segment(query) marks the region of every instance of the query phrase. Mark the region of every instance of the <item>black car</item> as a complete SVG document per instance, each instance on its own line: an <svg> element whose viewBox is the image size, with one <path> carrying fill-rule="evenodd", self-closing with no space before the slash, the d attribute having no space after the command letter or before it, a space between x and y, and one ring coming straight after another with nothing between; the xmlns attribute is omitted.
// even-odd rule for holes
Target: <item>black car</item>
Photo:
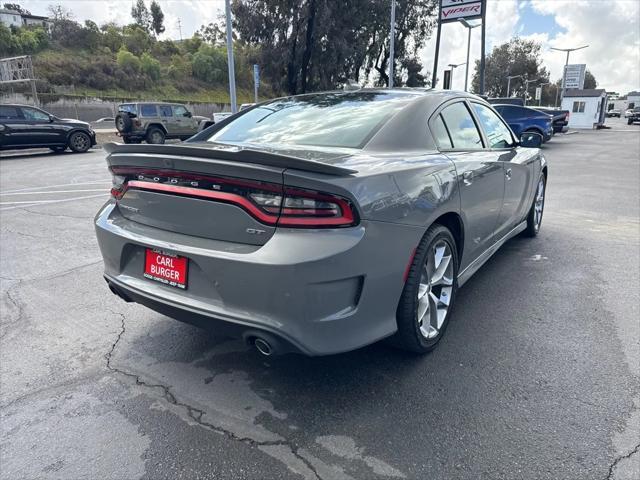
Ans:
<svg viewBox="0 0 640 480"><path fill-rule="evenodd" d="M568 125L569 116L570 112L567 110L563 110L550 108L538 107L531 107L539 111L552 116L553 120L552 124L555 133L560 133L566 130Z"/></svg>
<svg viewBox="0 0 640 480"><path fill-rule="evenodd" d="M627 120L628 125L630 125L636 122L640 122L640 107L634 107L629 113L628 111Z"/></svg>
<svg viewBox="0 0 640 480"><path fill-rule="evenodd" d="M88 123L72 119L61 119L40 109L31 106L12 104L0 105L0 149L49 148L56 152L61 152L69 148L75 152L85 152L96 144L96 135Z"/></svg>

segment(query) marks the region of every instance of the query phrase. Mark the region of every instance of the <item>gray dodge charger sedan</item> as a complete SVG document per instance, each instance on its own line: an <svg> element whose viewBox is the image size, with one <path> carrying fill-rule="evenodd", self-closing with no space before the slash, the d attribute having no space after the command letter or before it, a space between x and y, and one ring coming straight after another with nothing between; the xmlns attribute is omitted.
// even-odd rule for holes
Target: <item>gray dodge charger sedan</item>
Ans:
<svg viewBox="0 0 640 480"><path fill-rule="evenodd" d="M366 89L286 97L259 104L213 125L181 145L106 145L107 163L113 178L112 196L95 217L96 234L105 264L104 276L111 291L127 301L140 303L171 317L222 333L240 336L266 355L297 351L311 356L349 351L387 337L398 346L421 354L434 348L445 332L459 287L506 241L521 232L532 237L538 234L544 209L547 163L538 149L542 137L532 132L517 138L497 113L481 98L462 92L402 89Z"/></svg>

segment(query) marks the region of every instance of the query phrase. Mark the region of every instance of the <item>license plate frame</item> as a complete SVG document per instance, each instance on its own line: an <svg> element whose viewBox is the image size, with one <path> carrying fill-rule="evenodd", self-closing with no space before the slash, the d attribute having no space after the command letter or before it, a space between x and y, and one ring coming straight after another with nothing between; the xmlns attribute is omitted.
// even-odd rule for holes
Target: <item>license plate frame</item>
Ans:
<svg viewBox="0 0 640 480"><path fill-rule="evenodd" d="M154 281L176 288L183 290L187 290L188 269L189 265L188 258L158 249L146 248L145 253L143 276L148 279Z"/></svg>

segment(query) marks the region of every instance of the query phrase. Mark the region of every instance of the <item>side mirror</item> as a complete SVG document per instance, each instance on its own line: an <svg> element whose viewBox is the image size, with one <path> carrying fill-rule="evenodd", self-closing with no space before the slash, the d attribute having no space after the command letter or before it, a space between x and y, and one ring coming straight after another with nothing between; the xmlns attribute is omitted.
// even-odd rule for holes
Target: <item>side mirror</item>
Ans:
<svg viewBox="0 0 640 480"><path fill-rule="evenodd" d="M184 113L183 116L190 118L192 117L192 113L188 111Z"/></svg>
<svg viewBox="0 0 640 480"><path fill-rule="evenodd" d="M54 122L56 117L55 116L50 114L49 117L49 121L50 123Z"/></svg>
<svg viewBox="0 0 640 480"><path fill-rule="evenodd" d="M520 137L520 146L527 148L541 148L543 141L543 137L541 134L534 132L523 132Z"/></svg>

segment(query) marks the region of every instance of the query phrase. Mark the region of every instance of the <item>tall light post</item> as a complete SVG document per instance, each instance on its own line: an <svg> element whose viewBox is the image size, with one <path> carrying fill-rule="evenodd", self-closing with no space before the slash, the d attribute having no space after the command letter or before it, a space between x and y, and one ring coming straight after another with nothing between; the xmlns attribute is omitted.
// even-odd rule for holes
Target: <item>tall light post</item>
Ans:
<svg viewBox="0 0 640 480"><path fill-rule="evenodd" d="M460 66L465 65L465 63L461 63L459 64L448 64L448 65L451 69L450 84L452 90L453 88L453 75L455 68L459 67Z"/></svg>
<svg viewBox="0 0 640 480"><path fill-rule="evenodd" d="M509 98L510 94L510 87L511 79L516 78L523 78L523 76L521 75L514 75L512 76L507 76L508 81L507 92L507 98Z"/></svg>
<svg viewBox="0 0 640 480"><path fill-rule="evenodd" d="M539 101L538 106L541 106L542 94L542 87L550 84L550 82L547 82L539 84L540 92L540 98L537 100Z"/></svg>
<svg viewBox="0 0 640 480"><path fill-rule="evenodd" d="M229 84L231 105L232 113L236 113L237 109L236 90L235 79L234 58L232 41L232 32L231 15L230 0L225 0L226 29L227 43L228 67Z"/></svg>
<svg viewBox="0 0 640 480"><path fill-rule="evenodd" d="M466 58L465 81L465 85L464 90L468 92L468 79L469 69L470 51L471 29L481 26L481 23L474 24L470 24L466 19L459 19L461 24L468 29L468 33L467 52Z"/></svg>
<svg viewBox="0 0 640 480"><path fill-rule="evenodd" d="M389 70L389 83L388 81L389 88L393 88L394 82L393 78L394 76L394 54L395 32L395 18L396 0L392 0L391 5L390 31L390 46L389 53L390 51Z"/></svg>
<svg viewBox="0 0 640 480"><path fill-rule="evenodd" d="M566 57L565 68L563 72L562 81L561 93L560 100L562 101L565 92L566 72L566 67L569 61L569 54L573 51L580 50L588 47L589 45L579 47L563 49L563 48L550 47L551 50L561 51L566 52Z"/></svg>
<svg viewBox="0 0 640 480"><path fill-rule="evenodd" d="M528 85L539 80L537 77L536 79L530 80L525 79L524 84L525 82L525 84L524 105L526 106L527 105L528 89L529 88Z"/></svg>

